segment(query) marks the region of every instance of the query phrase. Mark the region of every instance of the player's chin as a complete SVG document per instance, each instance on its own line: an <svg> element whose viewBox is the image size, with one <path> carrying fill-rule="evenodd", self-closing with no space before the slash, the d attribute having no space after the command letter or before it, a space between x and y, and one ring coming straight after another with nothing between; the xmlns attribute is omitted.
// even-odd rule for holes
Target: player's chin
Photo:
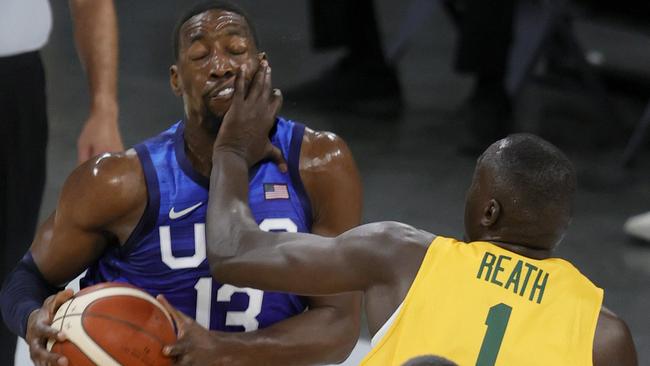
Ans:
<svg viewBox="0 0 650 366"><path fill-rule="evenodd" d="M228 98L210 98L207 104L209 109L212 114L219 117L223 117L232 105L232 97Z"/></svg>

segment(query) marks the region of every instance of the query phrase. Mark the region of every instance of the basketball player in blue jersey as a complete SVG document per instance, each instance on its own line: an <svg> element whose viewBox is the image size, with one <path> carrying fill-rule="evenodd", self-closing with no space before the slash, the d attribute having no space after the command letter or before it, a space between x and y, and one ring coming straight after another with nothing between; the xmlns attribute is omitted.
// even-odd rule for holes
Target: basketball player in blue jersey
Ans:
<svg viewBox="0 0 650 366"><path fill-rule="evenodd" d="M335 363L344 360L356 342L359 330L359 297L350 295L312 299L213 282L206 256L205 225L213 142L231 105L237 75L247 90L253 85L270 85L271 70L265 55L258 51L252 23L240 9L229 4L213 1L193 8L180 20L174 34L176 63L169 69L172 90L182 99L186 117L162 133L121 154L103 154L78 167L66 181L55 212L41 225L30 249L3 287L1 298L3 318L12 330L27 340L32 358L38 365L54 364L67 365L67 358L45 351L47 338L65 339L65 335L49 326L56 309L71 296L70 290L58 292L60 287L88 268L81 287L108 281L126 282L141 288L153 295L164 294L171 304L209 330L210 349L203 350L213 365L230 364L287 365ZM328 236L337 235L360 223L361 191L359 176L351 154L343 140L331 133L313 131L298 123L276 116L281 104L281 94L267 90L274 101L236 113L252 114L261 113L277 121L270 136L276 149L288 162L281 169L272 162L262 162L250 170L250 201L260 228L267 231L310 232Z"/></svg>

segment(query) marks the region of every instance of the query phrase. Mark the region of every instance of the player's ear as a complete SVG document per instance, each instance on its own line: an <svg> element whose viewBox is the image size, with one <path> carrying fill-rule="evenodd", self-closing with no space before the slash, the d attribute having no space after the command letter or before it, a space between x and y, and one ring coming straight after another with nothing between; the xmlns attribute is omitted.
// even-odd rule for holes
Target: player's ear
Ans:
<svg viewBox="0 0 650 366"><path fill-rule="evenodd" d="M170 85L173 92L176 96L181 96L181 88L179 75L177 66L175 64L169 67L171 68L169 69L170 73Z"/></svg>
<svg viewBox="0 0 650 366"><path fill-rule="evenodd" d="M496 223L500 215L500 209L501 211L500 205L498 201L494 199L490 199L487 205L485 206L481 220L481 225L485 227L490 227Z"/></svg>

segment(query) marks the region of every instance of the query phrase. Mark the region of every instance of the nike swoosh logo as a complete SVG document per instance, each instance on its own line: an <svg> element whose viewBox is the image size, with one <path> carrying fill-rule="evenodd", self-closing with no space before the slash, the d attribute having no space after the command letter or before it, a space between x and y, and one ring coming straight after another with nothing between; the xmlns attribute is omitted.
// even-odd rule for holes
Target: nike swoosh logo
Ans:
<svg viewBox="0 0 650 366"><path fill-rule="evenodd" d="M177 212L175 211L174 207L171 208L169 212L169 218L172 220L177 219L186 215L193 211L199 207L204 203L200 202L192 206Z"/></svg>

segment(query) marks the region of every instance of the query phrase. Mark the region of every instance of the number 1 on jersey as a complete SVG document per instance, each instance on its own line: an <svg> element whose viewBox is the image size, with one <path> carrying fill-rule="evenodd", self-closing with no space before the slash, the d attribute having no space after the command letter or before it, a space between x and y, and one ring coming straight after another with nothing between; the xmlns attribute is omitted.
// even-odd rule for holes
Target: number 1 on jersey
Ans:
<svg viewBox="0 0 650 366"><path fill-rule="evenodd" d="M506 304L500 303L490 308L486 320L487 329L481 347L476 363L476 366L494 366L498 355L509 319L511 314L512 308Z"/></svg>

